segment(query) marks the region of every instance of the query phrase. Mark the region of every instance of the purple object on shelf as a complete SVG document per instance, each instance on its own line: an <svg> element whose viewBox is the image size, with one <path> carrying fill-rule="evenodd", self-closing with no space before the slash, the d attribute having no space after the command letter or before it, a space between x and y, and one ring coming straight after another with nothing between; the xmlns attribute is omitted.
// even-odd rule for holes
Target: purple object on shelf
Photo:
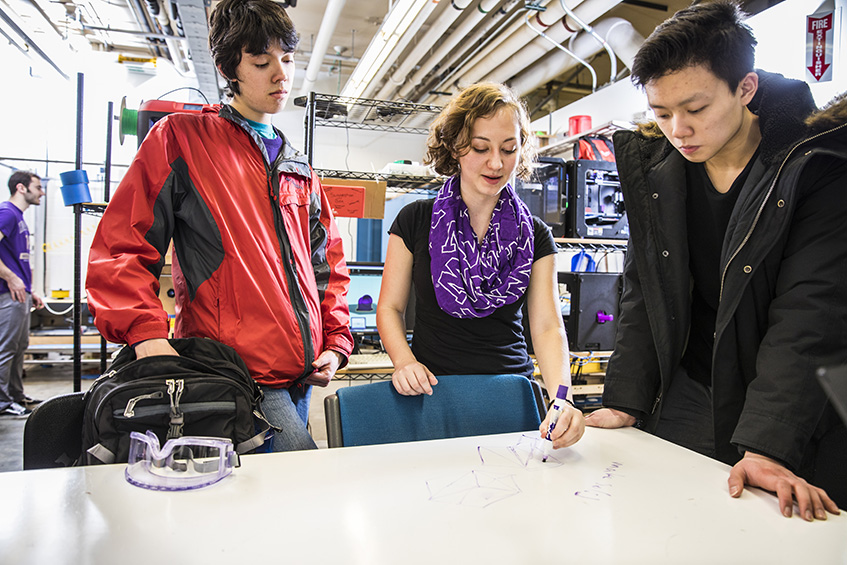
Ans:
<svg viewBox="0 0 847 565"><path fill-rule="evenodd" d="M603 310L597 312L597 323L601 324L615 320L614 319L614 315L610 314L606 314Z"/></svg>

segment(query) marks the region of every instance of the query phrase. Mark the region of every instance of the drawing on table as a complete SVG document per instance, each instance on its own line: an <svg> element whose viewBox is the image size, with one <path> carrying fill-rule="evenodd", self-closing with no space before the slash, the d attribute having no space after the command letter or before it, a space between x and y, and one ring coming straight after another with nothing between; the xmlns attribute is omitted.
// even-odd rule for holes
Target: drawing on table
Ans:
<svg viewBox="0 0 847 565"><path fill-rule="evenodd" d="M512 475L504 474L498 474L484 471L472 470L458 479L446 482L426 481L430 501L443 503L482 508L520 493L520 489L515 482Z"/></svg>
<svg viewBox="0 0 847 565"><path fill-rule="evenodd" d="M612 497L613 479L624 477L619 472L623 465L621 462L611 462L603 471L601 478L589 487L575 492L574 495L581 498L597 501L607 499Z"/></svg>
<svg viewBox="0 0 847 565"><path fill-rule="evenodd" d="M492 467L516 467L531 470L548 469L562 465L562 461L555 454L551 454L544 463L543 439L539 436L522 434L520 438L516 444L503 447L492 447L478 446L478 452L480 459L484 465Z"/></svg>

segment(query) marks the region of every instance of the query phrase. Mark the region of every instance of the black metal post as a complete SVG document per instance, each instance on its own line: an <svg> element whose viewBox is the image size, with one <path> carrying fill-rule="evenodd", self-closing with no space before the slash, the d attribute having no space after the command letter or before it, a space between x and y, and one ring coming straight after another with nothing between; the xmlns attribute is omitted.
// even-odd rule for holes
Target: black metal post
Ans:
<svg viewBox="0 0 847 565"><path fill-rule="evenodd" d="M108 203L110 198L111 176L111 169L113 126L114 118L113 113L114 103L110 100L107 106L107 134L104 179L104 202ZM107 343L105 338L101 336L100 345L100 374L106 373Z"/></svg>
<svg viewBox="0 0 847 565"><path fill-rule="evenodd" d="M305 126L305 149L309 165L313 165L314 136L315 130L315 116L316 96L314 91L310 91L308 95L308 100L306 108L306 114L305 118L306 122Z"/></svg>
<svg viewBox="0 0 847 565"><path fill-rule="evenodd" d="M74 377L73 388L74 392L81 392L81 220L82 204L76 203L74 207L74 298L73 311L74 343L73 366ZM83 73L77 73L77 107L76 142L76 170L82 170L83 103L84 79Z"/></svg>

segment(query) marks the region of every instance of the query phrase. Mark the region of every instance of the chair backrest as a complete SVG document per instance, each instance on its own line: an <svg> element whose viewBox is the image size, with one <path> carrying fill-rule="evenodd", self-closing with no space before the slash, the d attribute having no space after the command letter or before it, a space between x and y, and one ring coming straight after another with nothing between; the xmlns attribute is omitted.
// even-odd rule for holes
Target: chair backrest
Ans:
<svg viewBox="0 0 847 565"><path fill-rule="evenodd" d="M432 395L404 396L397 393L390 381L385 381L343 388L325 399L325 412L329 447L367 445L513 432L538 429L545 408L539 384L519 375L445 375L439 377Z"/></svg>
<svg viewBox="0 0 847 565"><path fill-rule="evenodd" d="M24 427L23 448L23 466L24 470L71 466L81 453L81 441L84 407L83 392L76 392L50 398L37 406L29 416Z"/></svg>

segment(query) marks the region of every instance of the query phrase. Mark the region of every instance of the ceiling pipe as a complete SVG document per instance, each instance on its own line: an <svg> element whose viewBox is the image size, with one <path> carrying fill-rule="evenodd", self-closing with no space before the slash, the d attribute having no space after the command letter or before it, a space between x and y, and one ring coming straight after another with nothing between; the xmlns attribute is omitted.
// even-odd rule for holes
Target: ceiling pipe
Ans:
<svg viewBox="0 0 847 565"><path fill-rule="evenodd" d="M600 35L596 33L590 25L584 21L576 14L572 10L567 7L565 0L559 0L561 5L566 12L569 18L576 22L581 28L597 40L606 51L611 61L611 77L617 77L617 59L612 48Z"/></svg>
<svg viewBox="0 0 847 565"><path fill-rule="evenodd" d="M419 65L427 52L440 43L439 53L448 45L447 53L459 41L463 39L484 16L500 2L500 0L480 0L476 10L472 11L452 33L444 37L449 28L472 2L472 0L460 5L451 1L452 10L448 9L441 16L430 28L414 49L388 78L377 95L376 99L391 100L399 89L398 97L403 98L416 86L428 71L425 66ZM433 55L429 59L439 61L443 55ZM419 64L417 72L410 78L408 74Z"/></svg>
<svg viewBox="0 0 847 565"><path fill-rule="evenodd" d="M106 26L95 26L82 24L82 30L86 31L90 30L95 31L101 31L110 33L141 36L146 38L161 39L173 39L180 40L185 38L177 35L162 33L152 33L143 31L113 28Z"/></svg>
<svg viewBox="0 0 847 565"><path fill-rule="evenodd" d="M148 12L142 4L141 0L127 0L127 4L130 12L140 28L145 31L154 32L153 23ZM156 56L162 56L161 44L151 41L151 52Z"/></svg>
<svg viewBox="0 0 847 565"><path fill-rule="evenodd" d="M481 79L496 82L505 82L538 62L553 49L564 44L569 39L573 39L580 28L570 16L566 15L559 23L545 32L547 38L539 37L531 42L514 57L506 60L493 71ZM591 22L601 17L619 4L623 0L587 0L574 10L567 10L581 20ZM603 41L601 36L599 44ZM618 73L614 72L613 77Z"/></svg>
<svg viewBox="0 0 847 565"><path fill-rule="evenodd" d="M70 76L64 72L57 62L30 37L20 24L0 6L0 18L9 28L13 32L19 36L23 41L27 45L40 57L65 79L70 81ZM18 41L13 41L13 44L18 45ZM3 35L8 37L4 30Z"/></svg>
<svg viewBox="0 0 847 565"><path fill-rule="evenodd" d="M465 70L460 73L454 82L462 87L476 82L481 78L488 74L503 62L519 55L524 46L536 38L535 33L524 25L522 16L516 23L518 28L509 35L502 35L505 39L492 48L488 53L481 52L465 66ZM546 29L552 26L565 16L565 12L557 1L547 5L545 11L537 13L531 17L534 25L542 29Z"/></svg>
<svg viewBox="0 0 847 565"><path fill-rule="evenodd" d="M549 43L554 47L562 51L576 60L580 64L584 66L591 74L592 82L591 92L596 91L598 81L596 72L590 63L581 58L573 52L564 47L557 41L546 34L542 31L537 29L531 25L529 18L526 18L525 24L543 39ZM561 23L570 31L564 18ZM596 32L592 35L596 38Z"/></svg>
<svg viewBox="0 0 847 565"><path fill-rule="evenodd" d="M407 98L422 102L429 96L430 101L439 98L432 92L440 89L458 72L467 65L469 61L477 61L480 54L489 52L498 44L494 39L500 40L504 37L508 37L515 29L513 25L517 18L530 9L520 6L513 13L509 14L505 6L497 12L495 21L489 26L484 26L479 34L462 49L455 50L452 55L445 60L437 64L438 69L444 69L438 74L431 73ZM504 16L508 16L501 21L496 21Z"/></svg>
<svg viewBox="0 0 847 565"><path fill-rule="evenodd" d="M323 59L327 52L333 34L340 17L341 12L347 0L329 0L324 12L324 16L319 29L308 65L306 69L304 81L300 90L300 95L305 95L311 91L317 79Z"/></svg>
<svg viewBox="0 0 847 565"><path fill-rule="evenodd" d="M386 99L379 96L374 96L374 93L379 86L381 77L387 76L399 57L413 40L417 41L413 54L423 44L432 37L432 31L451 9L463 11L463 7L458 8L453 1L449 4L440 15L436 16L435 20L422 39L416 39L417 34L433 12L438 6L438 2L429 2L421 11L401 38L389 56L380 67L374 77L362 93L361 97L366 98ZM404 57L404 61L412 56ZM473 0L463 0L469 2Z"/></svg>
<svg viewBox="0 0 847 565"><path fill-rule="evenodd" d="M172 34L171 20L166 9L163 4L163 0L147 0L146 5L151 14L155 19L164 34ZM176 39L166 38L165 42L171 56L171 60L176 70L183 75L191 70L181 46Z"/></svg>
<svg viewBox="0 0 847 565"><path fill-rule="evenodd" d="M598 22L594 27L595 32L602 36L613 48L620 59L627 68L631 68L636 53L646 39L634 29L631 23L621 18L611 17ZM520 74L510 81L510 85L518 94L522 96L546 84L578 64L576 60L562 52L556 51L542 61ZM570 47L573 52L582 58L586 59L599 52L601 47L594 38L586 33L581 33L575 38Z"/></svg>
<svg viewBox="0 0 847 565"><path fill-rule="evenodd" d="M421 16L421 12L431 13L435 4L430 0L398 0L390 8L379 29L361 56L360 61L353 70L341 92L343 97L361 98L363 93L369 89L377 76L384 76L384 69L387 69L386 63L391 64L399 56L398 43L406 46L426 19Z"/></svg>
<svg viewBox="0 0 847 565"><path fill-rule="evenodd" d="M524 10L522 8L509 15L519 0L506 0L504 4L496 11L485 25L479 26L468 38L462 39L463 49L439 49L429 57L426 65L422 65L423 69L418 72L423 72L422 78L418 82L418 86L426 80L432 78L433 72L443 69L450 69L455 62L476 47L480 50L488 46L501 30L505 29L515 16ZM469 59L475 55L475 51L465 58ZM408 93L404 96L415 96Z"/></svg>
<svg viewBox="0 0 847 565"><path fill-rule="evenodd" d="M503 82L522 72L539 60L556 47L555 44L562 44L575 34L577 29L566 15L560 21L545 32L546 37L538 37L528 44L515 56L503 62L490 73L481 78L484 80L495 82ZM590 0L583 3L577 10L583 18L594 20L606 13L622 0ZM534 33L539 32L533 25Z"/></svg>

